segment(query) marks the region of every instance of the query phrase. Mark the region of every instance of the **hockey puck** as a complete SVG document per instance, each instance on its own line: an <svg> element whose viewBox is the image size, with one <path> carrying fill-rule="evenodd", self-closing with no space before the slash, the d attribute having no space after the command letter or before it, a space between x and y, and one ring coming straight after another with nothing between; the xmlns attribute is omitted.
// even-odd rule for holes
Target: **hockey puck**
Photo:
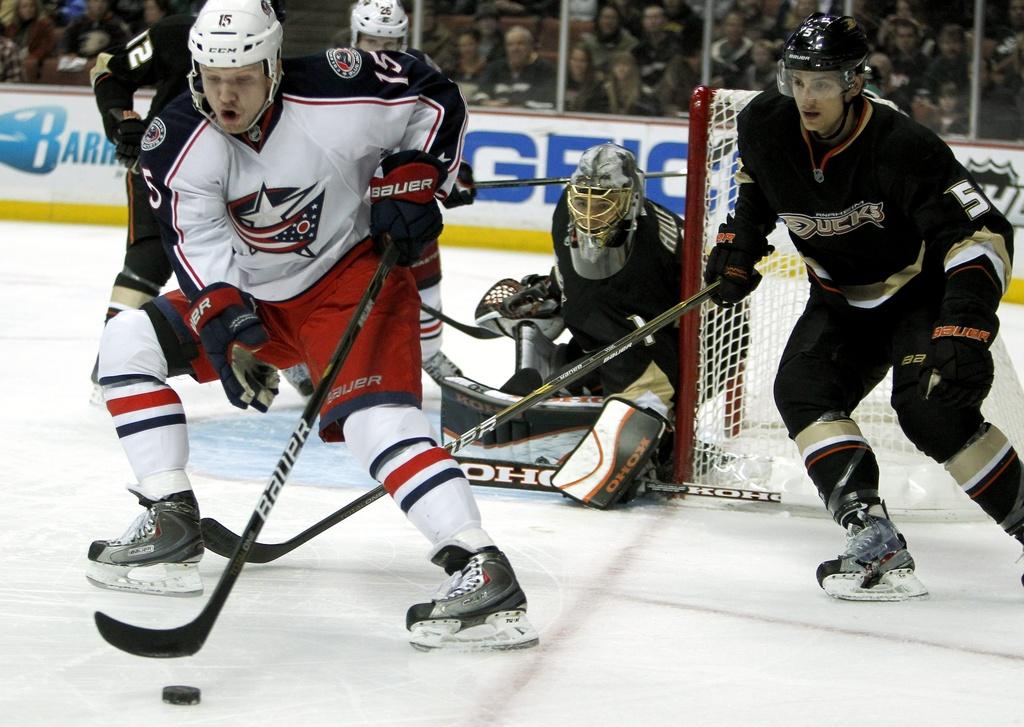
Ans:
<svg viewBox="0 0 1024 727"><path fill-rule="evenodd" d="M171 686L165 686L162 691L162 698L165 703L180 705L195 705L200 703L201 695L200 689L192 686L176 685Z"/></svg>

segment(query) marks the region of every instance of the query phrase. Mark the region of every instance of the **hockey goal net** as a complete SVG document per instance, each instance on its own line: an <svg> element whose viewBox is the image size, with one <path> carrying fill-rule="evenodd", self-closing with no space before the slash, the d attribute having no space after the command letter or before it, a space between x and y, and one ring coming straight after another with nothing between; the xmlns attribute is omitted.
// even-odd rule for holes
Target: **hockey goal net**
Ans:
<svg viewBox="0 0 1024 727"><path fill-rule="evenodd" d="M707 302L698 313L685 316L680 323L681 351L675 475L678 482L781 493L783 503L825 511L775 408L772 390L775 372L785 343L809 292L804 267L781 223L769 238L776 251L758 265L764 280L744 303L725 310ZM734 179L737 163L736 118L756 92L703 88L694 91L690 112L685 240L683 256L684 299L702 288L703 267L720 225L735 205L737 188ZM971 519L983 516L940 465L921 454L901 432L889 402L892 378L886 377L852 414L877 455L881 472L880 490L891 511L924 519ZM995 383L983 409L986 419L998 425L1017 447L1024 442L1024 394L1003 342L998 337L992 349L996 368Z"/></svg>

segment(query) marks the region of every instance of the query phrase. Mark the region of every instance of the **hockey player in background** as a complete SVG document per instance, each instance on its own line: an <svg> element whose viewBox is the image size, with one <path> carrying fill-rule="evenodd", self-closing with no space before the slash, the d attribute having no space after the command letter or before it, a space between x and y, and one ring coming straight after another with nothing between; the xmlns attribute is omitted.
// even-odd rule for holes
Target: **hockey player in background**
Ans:
<svg viewBox="0 0 1024 727"><path fill-rule="evenodd" d="M173 99L187 89L187 75L192 65L187 43L194 17L186 13L166 17L127 42L100 54L91 72L92 85L107 137L115 146L116 159L126 167L128 214L127 244L122 269L115 277L106 314L105 323L123 310L139 308L158 294L171 276L171 268L160 239L159 228L147 201L148 191L139 174L137 162L142 138L149 121ZM287 379L306 397L313 391L310 376L303 364L284 372ZM142 87L156 88L145 120L134 108L134 94ZM274 0L272 4L279 22L284 22L285 14L284 0ZM98 390L97 360L92 373L92 379Z"/></svg>
<svg viewBox="0 0 1024 727"><path fill-rule="evenodd" d="M443 227L432 189L441 199L450 189L462 142L467 110L455 84L409 54L337 49L305 58L280 61L282 30L265 0L208 0L189 33L191 92L168 104L151 122L141 142L140 169L181 289L157 297L138 310L125 310L106 325L100 348L100 382L109 412L138 481L135 492L145 509L120 539L94 542L89 551L89 579L104 588L162 593L200 593L197 563L203 554L198 505L186 473L188 442L183 406L166 379L184 373L204 382L219 379L232 405L266 411L277 392L277 369L305 361L318 380L379 262L377 244L394 244L402 267L411 264ZM479 511L460 467L436 442L421 408L417 292L408 267L393 269L320 411L321 438L347 442L349 452L377 479L431 544L430 558L451 576L431 601L412 606L406 616L412 643L421 648L460 646L514 648L535 645L538 637L526 618L526 600L508 560L481 527ZM371 206L365 190L372 186L381 190ZM381 149L394 151L381 161Z"/></svg>
<svg viewBox="0 0 1024 727"><path fill-rule="evenodd" d="M740 187L734 216L722 226L706 267L706 281L721 280L718 303L731 306L749 294L756 281L755 263L770 251L765 236L780 216L807 265L811 294L783 352L774 385L777 408L829 513L848 532L845 552L818 566L817 581L830 596L854 600L900 600L925 594L906 543L889 516L878 488L879 464L851 415L859 401L893 369L892 403L904 433L919 449L942 465L973 500L1011 536L1024 542L1024 489L1018 455L998 427L984 420L980 409L994 379L990 346L998 331L997 307L1011 276L1013 229L938 136L891 108L862 95L868 44L854 18L814 13L787 40L779 67L778 88L755 97L739 116Z"/></svg>
<svg viewBox="0 0 1024 727"><path fill-rule="evenodd" d="M400 0L358 0L352 7L350 13L351 46L368 51L401 51L411 54L437 68L431 59L421 51L408 48L409 20ZM420 316L420 330L422 367L436 382L447 376L461 375L460 369L441 351L443 327L442 321L421 309ZM420 258L413 264L412 269L422 302L438 311L442 310L441 291L442 270L438 243L435 238L424 250ZM453 189L443 203L447 209L473 203L476 194L472 171L468 163L460 161Z"/></svg>
<svg viewBox="0 0 1024 727"><path fill-rule="evenodd" d="M490 290L477 309L477 324L518 339L517 375L502 389L510 393L525 395L572 362L612 343L637 328L637 315L646 322L679 303L682 219L644 196L644 178L631 151L612 143L603 143L585 150L556 206L552 221L552 240L556 263L549 275L531 275L519 282L504 279ZM605 363L587 384L587 392L606 396L606 405L596 424L552 480L564 493L595 507L608 507L628 492L629 483L614 476L632 456L629 478L635 477L653 454L673 408L678 376L678 330L668 326L653 334L653 345L636 345ZM550 342L567 327L571 334L570 342L555 346ZM600 451L617 453L596 467Z"/></svg>

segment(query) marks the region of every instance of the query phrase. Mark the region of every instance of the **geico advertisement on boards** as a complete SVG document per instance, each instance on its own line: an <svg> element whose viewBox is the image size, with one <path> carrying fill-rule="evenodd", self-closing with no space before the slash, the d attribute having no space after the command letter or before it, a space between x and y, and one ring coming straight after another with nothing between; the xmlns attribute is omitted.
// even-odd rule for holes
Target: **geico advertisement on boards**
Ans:
<svg viewBox="0 0 1024 727"><path fill-rule="evenodd" d="M89 88L54 88L0 84L0 201L23 201L124 206L123 168L116 162L113 146L105 139L98 110ZM688 126L683 122L670 120L628 120L500 112L472 109L464 146L464 159L473 165L477 181L569 177L586 147L611 140L631 150L646 173L684 171L686 163ZM560 183L479 190L476 204L446 212L446 222L473 227L549 231L552 209L564 187ZM1024 231L1024 196L1022 192L1024 150L1014 147L952 142L953 153L973 173L988 196L1020 231ZM685 205L683 177L646 180L647 197L682 215ZM151 95L140 92L135 109L145 114Z"/></svg>

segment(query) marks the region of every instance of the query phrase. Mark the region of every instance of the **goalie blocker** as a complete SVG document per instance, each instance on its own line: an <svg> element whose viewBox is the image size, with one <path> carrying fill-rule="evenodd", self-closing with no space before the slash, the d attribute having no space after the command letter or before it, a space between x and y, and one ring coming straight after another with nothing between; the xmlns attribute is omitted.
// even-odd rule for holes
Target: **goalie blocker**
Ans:
<svg viewBox="0 0 1024 727"><path fill-rule="evenodd" d="M607 398L597 421L564 462L552 478L552 484L568 497L593 508L606 509L621 500L630 500L639 485L638 475L644 472L666 428L666 420L652 410L638 408L632 402L617 396Z"/></svg>

